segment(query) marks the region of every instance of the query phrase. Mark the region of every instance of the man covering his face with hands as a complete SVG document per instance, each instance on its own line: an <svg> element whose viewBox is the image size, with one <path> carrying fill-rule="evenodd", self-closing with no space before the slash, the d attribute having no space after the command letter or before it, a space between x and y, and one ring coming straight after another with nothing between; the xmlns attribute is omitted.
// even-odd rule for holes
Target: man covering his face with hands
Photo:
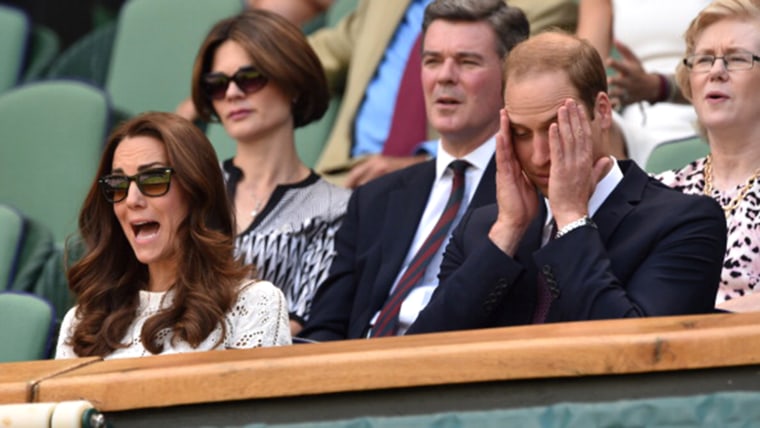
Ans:
<svg viewBox="0 0 760 428"><path fill-rule="evenodd" d="M564 33L542 33L517 45L508 55L505 68L505 102L496 149L497 177L497 203L473 211L463 218L446 250L441 267L439 288L407 333L417 333L548 322L703 313L712 312L725 248L725 221L719 206L707 197L682 195L658 183L631 161L619 161L610 156L611 103L607 94L605 68L595 49L586 42Z"/></svg>

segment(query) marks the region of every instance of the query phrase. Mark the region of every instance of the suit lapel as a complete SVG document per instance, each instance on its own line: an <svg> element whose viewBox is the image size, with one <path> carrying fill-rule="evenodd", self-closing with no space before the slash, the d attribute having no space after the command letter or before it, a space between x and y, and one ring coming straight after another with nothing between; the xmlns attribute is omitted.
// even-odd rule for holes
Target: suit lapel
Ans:
<svg viewBox="0 0 760 428"><path fill-rule="evenodd" d="M543 226L546 220L547 212L543 197L539 192L539 210L537 216L530 224L524 235L514 259L527 268L529 277L534 277L537 270L533 258L533 253L541 247L541 243L543 232Z"/></svg>
<svg viewBox="0 0 760 428"><path fill-rule="evenodd" d="M510 297L514 302L522 302L521 304L512 306L512 313L507 315L509 324L523 324L531 322L536 303L536 291L535 284L537 284L538 267L535 264L533 253L541 247L541 243L543 232L543 227L547 214L546 207L543 197L539 192L539 210L537 216L530 224L526 231L515 256L516 261L526 268L519 282L520 286L514 288Z"/></svg>
<svg viewBox="0 0 760 428"><path fill-rule="evenodd" d="M495 174L496 170L494 157L492 156L481 178L477 188L467 209L468 210L495 203L496 201Z"/></svg>
<svg viewBox="0 0 760 428"><path fill-rule="evenodd" d="M631 210L641 201L642 197L643 191L648 181L647 175L634 163L630 161L617 161L624 175L622 179L613 191L603 203L597 212L593 217L594 222L596 223L602 240L605 244L609 241L620 223Z"/></svg>
<svg viewBox="0 0 760 428"><path fill-rule="evenodd" d="M615 231L623 220L642 199L643 192L649 180L647 174L631 161L617 161L623 173L623 178L603 203L593 217L603 243L607 248ZM554 304L550 309L547 318L547 322L558 321L560 316Z"/></svg>
<svg viewBox="0 0 760 428"><path fill-rule="evenodd" d="M416 169L410 174L403 178L399 188L389 193L384 220L381 230L387 231L382 238L381 249L384 261L376 279L373 289L373 301L380 307L385 300L409 250L428 199L435 177L435 159L423 164L421 168Z"/></svg>

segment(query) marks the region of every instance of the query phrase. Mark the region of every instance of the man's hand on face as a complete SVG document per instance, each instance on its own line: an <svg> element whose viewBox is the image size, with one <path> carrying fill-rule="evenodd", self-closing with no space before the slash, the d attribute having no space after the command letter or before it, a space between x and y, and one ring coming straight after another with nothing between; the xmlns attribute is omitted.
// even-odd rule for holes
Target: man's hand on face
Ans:
<svg viewBox="0 0 760 428"><path fill-rule="evenodd" d="M548 198L558 229L588 214L588 203L602 174L607 171L612 162L608 155L594 160L594 144L590 121L586 112L575 100L569 99L558 109L557 122L549 127L549 141L551 164L548 191Z"/></svg>
<svg viewBox="0 0 760 428"><path fill-rule="evenodd" d="M500 129L496 137L496 187L498 211L498 216L489 233L489 237L493 243L508 255L513 256L525 231L533 218L538 214L538 197L534 186L523 173L522 169L516 157L510 135L509 119L506 110L502 109L500 113Z"/></svg>

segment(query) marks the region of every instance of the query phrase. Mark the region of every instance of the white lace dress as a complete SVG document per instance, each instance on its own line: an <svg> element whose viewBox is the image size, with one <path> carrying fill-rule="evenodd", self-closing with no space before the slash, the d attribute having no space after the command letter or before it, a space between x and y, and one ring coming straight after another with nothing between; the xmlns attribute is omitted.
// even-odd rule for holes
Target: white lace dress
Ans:
<svg viewBox="0 0 760 428"><path fill-rule="evenodd" d="M225 317L226 335L221 339L222 328L218 325L199 346L194 348L188 343L179 341L173 345L171 341L172 335L170 329L165 329L158 333L159 339L164 346L162 354L182 353L220 349L241 349L258 347L287 345L291 344L287 304L282 291L269 282L265 281L254 282L249 281L242 284L237 301ZM123 358L153 355L144 348L140 337L143 325L147 319L172 304L173 292L152 292L140 290L140 300L135 319L122 342L129 345L124 348L120 348L104 358ZM76 306L68 311L62 322L56 352L56 359L71 358L77 357L70 345L66 343L73 333L76 322Z"/></svg>

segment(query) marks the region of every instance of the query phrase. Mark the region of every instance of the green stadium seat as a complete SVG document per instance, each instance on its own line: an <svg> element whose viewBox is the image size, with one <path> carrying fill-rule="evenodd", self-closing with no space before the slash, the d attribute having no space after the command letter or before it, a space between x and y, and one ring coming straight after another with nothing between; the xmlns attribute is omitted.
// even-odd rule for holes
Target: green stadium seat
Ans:
<svg viewBox="0 0 760 428"><path fill-rule="evenodd" d="M23 82L29 82L41 79L50 65L51 65L59 53L61 44L59 36L51 29L43 25L35 24L32 28L30 43L30 53L27 64L24 70L23 77Z"/></svg>
<svg viewBox="0 0 760 428"><path fill-rule="evenodd" d="M193 61L201 42L214 23L223 18L239 13L244 5L239 0L129 0L120 11L106 85L106 91L110 96L115 109L127 118L145 111L164 111L173 112L179 103L189 95Z"/></svg>
<svg viewBox="0 0 760 428"><path fill-rule="evenodd" d="M24 236L24 218L18 211L9 206L4 204L0 204L0 291L9 289L15 277L18 266L19 259Z"/></svg>
<svg viewBox="0 0 760 428"><path fill-rule="evenodd" d="M46 78L50 79L73 78L90 83L104 89L116 30L116 22L104 23L85 35L63 51L52 63L46 74Z"/></svg>
<svg viewBox="0 0 760 428"><path fill-rule="evenodd" d="M20 79L24 65L24 61L30 28L30 24L27 16L22 10L9 6L0 4L0 59L0 93L14 87Z"/></svg>
<svg viewBox="0 0 760 428"><path fill-rule="evenodd" d="M54 332L54 316L52 307L43 299L32 294L15 292L0 292L0 299L0 358L0 362L23 361L45 359L49 353Z"/></svg>
<svg viewBox="0 0 760 428"><path fill-rule="evenodd" d="M645 168L647 172L655 174L669 170L680 169L696 159L706 156L709 152L709 146L701 136L694 136L692 137L670 141L662 143L655 147L647 160Z"/></svg>
<svg viewBox="0 0 760 428"><path fill-rule="evenodd" d="M105 93L94 87L80 82L48 80L24 85L0 95L0 187L0 202L7 203L17 208L28 217L39 221L53 232L56 242L62 243L66 237L77 230L78 212L94 177L109 124L109 106Z"/></svg>

